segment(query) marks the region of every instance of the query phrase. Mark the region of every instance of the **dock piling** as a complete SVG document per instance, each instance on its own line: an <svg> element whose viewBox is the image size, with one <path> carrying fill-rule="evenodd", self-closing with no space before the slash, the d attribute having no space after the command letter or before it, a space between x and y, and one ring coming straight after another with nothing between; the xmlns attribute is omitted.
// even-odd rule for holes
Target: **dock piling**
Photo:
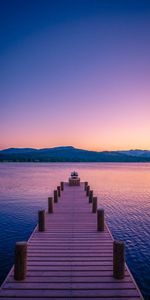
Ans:
<svg viewBox="0 0 150 300"><path fill-rule="evenodd" d="M84 190L86 191L88 184L88 182L85 182L84 185Z"/></svg>
<svg viewBox="0 0 150 300"><path fill-rule="evenodd" d="M54 203L57 203L58 201L58 191L56 190L54 190Z"/></svg>
<svg viewBox="0 0 150 300"><path fill-rule="evenodd" d="M97 230L100 231L104 231L104 209L98 209L97 212Z"/></svg>
<svg viewBox="0 0 150 300"><path fill-rule="evenodd" d="M38 213L38 230L41 232L45 231L45 210L40 210Z"/></svg>
<svg viewBox="0 0 150 300"><path fill-rule="evenodd" d="M65 190L64 189L64 182L62 182L60 183L61 191Z"/></svg>
<svg viewBox="0 0 150 300"><path fill-rule="evenodd" d="M53 198L52 197L48 197L48 213L53 213Z"/></svg>
<svg viewBox="0 0 150 300"><path fill-rule="evenodd" d="M125 270L125 243L122 241L116 241L116 239L113 243L113 277L117 279L122 279L124 278Z"/></svg>
<svg viewBox="0 0 150 300"><path fill-rule="evenodd" d="M89 184L86 189L86 196L89 197L90 188Z"/></svg>
<svg viewBox="0 0 150 300"><path fill-rule="evenodd" d="M27 262L27 242L21 241L23 242L18 242L16 243L15 252L15 257L14 274L14 279L17 280L24 280L26 278Z"/></svg>
<svg viewBox="0 0 150 300"><path fill-rule="evenodd" d="M61 187L59 186L57 186L58 196L59 198L61 195Z"/></svg>
<svg viewBox="0 0 150 300"><path fill-rule="evenodd" d="M89 203L92 203L93 199L93 191L91 189L89 192Z"/></svg>
<svg viewBox="0 0 150 300"><path fill-rule="evenodd" d="M97 209L97 197L93 197L92 204L92 212L95 213L96 213Z"/></svg>

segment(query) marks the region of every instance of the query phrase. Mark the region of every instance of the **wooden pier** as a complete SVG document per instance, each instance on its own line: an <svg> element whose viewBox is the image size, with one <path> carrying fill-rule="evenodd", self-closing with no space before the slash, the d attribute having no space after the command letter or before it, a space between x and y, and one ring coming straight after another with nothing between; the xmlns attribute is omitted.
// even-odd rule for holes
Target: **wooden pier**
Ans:
<svg viewBox="0 0 150 300"><path fill-rule="evenodd" d="M36 227L27 244L27 269L24 280L14 280L14 267L13 267L2 285L0 292L0 299L20 299L25 300L36 299L40 300L45 299L90 299L112 300L119 299L125 300L130 299L136 300L143 299L141 294L131 274L126 265L123 279L118 279L114 278L113 260L113 239L107 225L104 226L104 231L97 231L97 215L92 207L93 205L86 194L83 182L78 186L70 186L67 182L64 185L64 191L59 191L59 195L58 199L55 191L55 201L53 209L52 198L49 199L49 211L54 213L46 212L45 219L45 231L39 231L39 226ZM85 184L89 195L89 190Z"/></svg>

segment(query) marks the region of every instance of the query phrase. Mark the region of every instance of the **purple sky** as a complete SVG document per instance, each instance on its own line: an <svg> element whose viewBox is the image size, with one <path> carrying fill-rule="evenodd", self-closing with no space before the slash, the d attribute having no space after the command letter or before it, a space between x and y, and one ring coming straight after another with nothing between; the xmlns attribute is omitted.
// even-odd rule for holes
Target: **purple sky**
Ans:
<svg viewBox="0 0 150 300"><path fill-rule="evenodd" d="M61 145L71 145L81 148L97 150L107 150L137 148L150 149L150 12L150 1L123 1L106 1L87 0L37 1L29 0L12 0L0 1L0 25L1 29L0 56L0 124L0 148L15 147L51 147Z"/></svg>

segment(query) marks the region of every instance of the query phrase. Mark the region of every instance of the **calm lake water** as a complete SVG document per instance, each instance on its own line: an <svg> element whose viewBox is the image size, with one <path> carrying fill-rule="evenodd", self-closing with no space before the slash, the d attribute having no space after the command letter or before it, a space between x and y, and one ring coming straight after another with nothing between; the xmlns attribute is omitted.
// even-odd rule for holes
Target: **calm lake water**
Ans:
<svg viewBox="0 0 150 300"><path fill-rule="evenodd" d="M62 180L66 181L72 170L78 171L82 181L88 181L91 187L99 199L99 206L105 208L106 219L114 238L126 241L126 258L128 265L136 280L146 300L150 299L150 164L122 163L1 163L0 166L0 283L2 282L13 263L14 246L16 241L28 239L37 222L37 210L47 207L47 197L51 195L54 189Z"/></svg>

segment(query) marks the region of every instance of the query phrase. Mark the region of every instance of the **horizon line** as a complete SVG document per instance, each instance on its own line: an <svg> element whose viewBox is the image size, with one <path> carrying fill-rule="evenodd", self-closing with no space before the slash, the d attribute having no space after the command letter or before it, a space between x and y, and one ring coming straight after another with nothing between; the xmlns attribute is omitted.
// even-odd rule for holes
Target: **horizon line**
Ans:
<svg viewBox="0 0 150 300"><path fill-rule="evenodd" d="M98 152L113 152L128 151L150 151L150 149L146 149L144 148L142 149L137 147L135 148L122 149L118 150L120 149L106 150L107 149L103 150L99 150L79 148L71 145L70 146L68 145L62 145L64 146L59 146L45 147L39 148L41 147L12 147L4 148L0 148L0 151L2 151L10 149L31 149L38 150L47 149L60 148L71 147L77 149L89 151Z"/></svg>

